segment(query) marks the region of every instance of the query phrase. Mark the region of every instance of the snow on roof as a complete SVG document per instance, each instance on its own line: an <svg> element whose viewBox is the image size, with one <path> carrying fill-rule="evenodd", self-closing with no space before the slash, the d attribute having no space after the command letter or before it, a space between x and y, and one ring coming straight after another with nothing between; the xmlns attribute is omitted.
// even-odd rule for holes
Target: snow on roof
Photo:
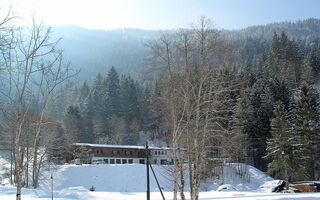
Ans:
<svg viewBox="0 0 320 200"><path fill-rule="evenodd" d="M119 145L103 144L98 144L82 143L73 143L74 146L86 146L93 147L110 148L118 148L135 149L145 149L145 146L126 145ZM170 149L172 148L164 147L157 147L149 146L149 149Z"/></svg>

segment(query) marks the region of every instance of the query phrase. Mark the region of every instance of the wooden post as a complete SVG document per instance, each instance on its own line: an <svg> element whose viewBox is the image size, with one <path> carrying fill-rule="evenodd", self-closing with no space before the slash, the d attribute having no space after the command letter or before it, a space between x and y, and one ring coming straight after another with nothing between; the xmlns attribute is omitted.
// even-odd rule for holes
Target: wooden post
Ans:
<svg viewBox="0 0 320 200"><path fill-rule="evenodd" d="M150 200L150 186L149 171L149 152L148 147L148 143L146 140L146 161L147 177L147 200Z"/></svg>

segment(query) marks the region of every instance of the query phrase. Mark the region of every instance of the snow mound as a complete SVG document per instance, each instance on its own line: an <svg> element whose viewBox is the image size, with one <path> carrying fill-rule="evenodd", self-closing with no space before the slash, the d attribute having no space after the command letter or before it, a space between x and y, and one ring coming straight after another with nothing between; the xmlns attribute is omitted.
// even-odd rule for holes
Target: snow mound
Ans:
<svg viewBox="0 0 320 200"><path fill-rule="evenodd" d="M272 192L275 187L277 187L277 186L282 184L284 182L281 180L271 180L273 181L268 181L261 185L260 188L262 190L266 192Z"/></svg>
<svg viewBox="0 0 320 200"><path fill-rule="evenodd" d="M106 192L146 192L146 169L145 165L138 164L126 165L108 165L102 164L100 165L69 165L55 166L46 171L43 171L40 182L40 188L46 189L51 187L51 171L53 174L54 188L57 190L76 188L80 187L88 191L93 186L95 191ZM224 171L218 175L220 177L209 177L206 181L201 183L200 191L218 191L252 191L260 189L260 186L273 179L254 167L243 164L228 164L219 169ZM169 171L172 171L172 166L168 166L154 165L153 167L160 184L164 191L173 191L172 178ZM158 187L150 169L150 189L153 193L159 191ZM186 183L185 187L185 191L189 191L188 180L188 175L185 173L185 179ZM264 186L263 190L269 190L270 187Z"/></svg>
<svg viewBox="0 0 320 200"><path fill-rule="evenodd" d="M137 164L115 165L106 165L102 164L100 165L67 165L50 167L53 173L54 189L59 190L77 188L81 187L88 191L93 185L95 191L114 192L146 192L146 169L145 165ZM165 191L171 191L172 189L171 183L164 174L166 174L166 166L153 166L155 172L162 188ZM40 188L46 189L51 187L51 173L49 170L42 173L42 180L40 180ZM155 192L159 190L151 170L150 171L150 190Z"/></svg>
<svg viewBox="0 0 320 200"><path fill-rule="evenodd" d="M233 185L229 184L225 184L220 186L219 187L217 190L218 192L225 191L237 191L237 190Z"/></svg>
<svg viewBox="0 0 320 200"><path fill-rule="evenodd" d="M256 168L252 166L240 163L229 163L222 167L216 168L213 170L213 174L217 174L217 175L213 177L214 181L214 186L211 186L210 190L215 190L219 189L219 186L226 185L231 185L238 191L250 191L259 190L261 185L262 185L266 182L271 181L274 179L267 175L263 172ZM210 181L207 181L206 185L210 184Z"/></svg>

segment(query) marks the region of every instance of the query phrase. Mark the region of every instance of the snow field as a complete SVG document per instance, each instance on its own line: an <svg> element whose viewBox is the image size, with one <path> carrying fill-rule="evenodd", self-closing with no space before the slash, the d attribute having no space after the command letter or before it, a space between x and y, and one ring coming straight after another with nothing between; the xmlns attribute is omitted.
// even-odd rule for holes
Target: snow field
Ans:
<svg viewBox="0 0 320 200"><path fill-rule="evenodd" d="M53 174L54 186L54 199L59 200L140 200L146 199L146 170L145 165L135 164L130 165L73 165L51 166L43 170L39 189L29 189L23 188L21 197L25 200L33 200L37 199L46 200L51 200L51 173ZM202 184L202 190L200 193L200 199L207 200L223 199L226 200L263 200L267 199L284 200L313 200L320 199L320 193L294 193L290 194L278 193L270 193L271 189L277 181L266 175L257 169L253 167L240 164L231 164L223 167L223 174L219 183L215 182L211 178ZM153 166L160 183L164 190L164 195L167 200L173 199L171 180L170 182L171 175L167 173L167 169L171 166ZM7 185L5 186L0 186L0 200L15 200L16 187ZM151 200L162 200L162 198L150 169L150 178ZM246 179L238 172L244 169L248 171ZM94 186L96 190L93 192L89 191L90 186ZM187 185L185 195L190 200Z"/></svg>

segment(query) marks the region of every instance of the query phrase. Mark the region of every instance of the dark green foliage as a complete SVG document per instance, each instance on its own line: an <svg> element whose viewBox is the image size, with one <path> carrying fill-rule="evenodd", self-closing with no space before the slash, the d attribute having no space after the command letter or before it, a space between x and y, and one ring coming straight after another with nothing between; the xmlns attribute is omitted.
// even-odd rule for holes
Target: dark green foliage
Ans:
<svg viewBox="0 0 320 200"><path fill-rule="evenodd" d="M232 152L231 157L234 162L239 162L252 164L252 161L250 160L248 148L249 143L248 142L248 136L252 131L252 127L255 119L253 117L253 108L249 98L244 90L242 90L240 96L237 100L232 117L232 127L230 132L231 134L231 141L230 152Z"/></svg>
<svg viewBox="0 0 320 200"><path fill-rule="evenodd" d="M74 138L66 132L65 131L60 125L59 123L55 128L55 134L53 138L52 136L50 143L47 148L47 152L48 158L51 163L59 164L63 164L64 163L71 148L70 149L70 144L72 143Z"/></svg>
<svg viewBox="0 0 320 200"><path fill-rule="evenodd" d="M268 173L275 176L275 178L282 179L289 181L289 177L291 177L294 172L296 166L294 160L295 162L295 156L293 149L294 145L293 144L293 136L290 130L290 124L287 119L288 117L288 113L284 105L279 101L278 101L275 107L274 112L274 117L271 121L271 134L272 138L268 139L267 153L266 158L270 158L272 160L268 166Z"/></svg>
<svg viewBox="0 0 320 200"><path fill-rule="evenodd" d="M318 156L314 153L319 151L319 95L311 86L304 83L301 87L298 94L297 98L294 102L292 110L291 119L292 133L294 136L294 151L297 156L296 158L298 161L300 172L302 172L303 177L310 180L314 180L316 172L320 169L316 159Z"/></svg>
<svg viewBox="0 0 320 200"><path fill-rule="evenodd" d="M266 170L266 161L262 158L265 154L266 144L266 139L270 136L269 132L270 128L270 118L272 114L269 108L273 106L267 103L273 98L265 94L264 91L264 86L263 82L258 81L250 90L249 97L252 106L253 114L253 119L250 130L248 134L249 150L249 154L253 161L253 165L259 169ZM271 111L272 113L272 108Z"/></svg>
<svg viewBox="0 0 320 200"><path fill-rule="evenodd" d="M148 119L149 108L145 102L149 101L150 92L129 76L122 75L119 81L119 76L114 67L112 67L105 78L100 74L98 74L91 88L90 88L85 81L81 88L75 92L75 96L76 102L73 102L74 105L69 106L66 115L65 125L67 130L70 130L76 137L78 142L101 143L128 144L134 145L137 142L139 133L143 127L148 126L144 123L150 123L150 119Z"/></svg>
<svg viewBox="0 0 320 200"><path fill-rule="evenodd" d="M311 77L313 81L313 82L318 83L320 78L320 51L313 48L309 54L308 53L307 60L307 64L311 69Z"/></svg>
<svg viewBox="0 0 320 200"><path fill-rule="evenodd" d="M129 75L128 77L123 75L121 78L121 84L119 97L120 105L119 112L119 116L125 117L126 120L129 121L139 117L139 106L137 92L136 83L133 81Z"/></svg>
<svg viewBox="0 0 320 200"><path fill-rule="evenodd" d="M82 116L78 106L69 106L65 117L64 124L65 128L69 135L73 138L77 138L78 140L76 141L81 142L89 143L93 141L92 133L90 132L89 131L88 127L88 123L84 117Z"/></svg>
<svg viewBox="0 0 320 200"><path fill-rule="evenodd" d="M266 78L271 80L275 79L279 79L279 80L283 79L288 84L290 88L297 88L301 81L301 77L303 69L302 60L303 62L303 57L297 45L294 40L289 40L286 34L282 31L280 38L275 32L274 34L266 66L264 69L264 74Z"/></svg>
<svg viewBox="0 0 320 200"><path fill-rule="evenodd" d="M120 89L119 76L114 67L111 67L111 68L103 84L104 86L103 96L104 100L103 110L106 117L106 118L110 118L113 115L118 115L119 111L118 107L119 101L119 91Z"/></svg>

